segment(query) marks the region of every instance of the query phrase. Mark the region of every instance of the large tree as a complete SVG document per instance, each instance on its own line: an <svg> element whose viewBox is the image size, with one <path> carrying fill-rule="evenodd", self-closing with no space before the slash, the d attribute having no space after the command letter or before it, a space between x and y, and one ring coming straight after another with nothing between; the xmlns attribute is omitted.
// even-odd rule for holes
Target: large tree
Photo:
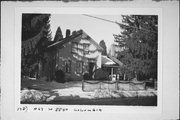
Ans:
<svg viewBox="0 0 180 120"><path fill-rule="evenodd" d="M125 70L129 72L132 72L137 74L139 80L143 80L151 77L156 78L157 78L157 57L158 37L158 16L152 15L123 15L122 18L122 23L124 24L119 24L122 31L119 35L115 35L115 40L119 45L119 47L123 47L126 49L118 54L118 59L120 59L125 65Z"/></svg>
<svg viewBox="0 0 180 120"><path fill-rule="evenodd" d="M50 14L22 14L22 54L21 52L22 58L21 67L22 71L22 75L30 75L34 73L34 71L38 69L38 63L40 60L44 60L44 52L48 44L51 40L50 23L49 25Z"/></svg>
<svg viewBox="0 0 180 120"><path fill-rule="evenodd" d="M107 48L104 40L101 40L99 44L103 49L102 54L103 55L107 55Z"/></svg>
<svg viewBox="0 0 180 120"><path fill-rule="evenodd" d="M54 41L58 41L63 39L63 37L62 32L60 27L58 27L56 31L55 38L54 36Z"/></svg>

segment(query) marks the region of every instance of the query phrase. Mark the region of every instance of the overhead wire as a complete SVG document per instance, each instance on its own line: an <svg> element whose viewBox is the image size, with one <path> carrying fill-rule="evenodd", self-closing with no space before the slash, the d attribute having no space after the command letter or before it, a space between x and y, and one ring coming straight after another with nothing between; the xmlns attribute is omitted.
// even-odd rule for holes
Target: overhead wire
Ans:
<svg viewBox="0 0 180 120"><path fill-rule="evenodd" d="M136 29L139 29L139 28L133 26L129 26L118 22L117 21L113 21L106 19L94 16L86 14L81 14L88 17L90 17L101 20L108 22L114 23L120 25L118 26L123 26ZM149 30L142 28L139 30L142 30L150 32L157 33L156 31Z"/></svg>

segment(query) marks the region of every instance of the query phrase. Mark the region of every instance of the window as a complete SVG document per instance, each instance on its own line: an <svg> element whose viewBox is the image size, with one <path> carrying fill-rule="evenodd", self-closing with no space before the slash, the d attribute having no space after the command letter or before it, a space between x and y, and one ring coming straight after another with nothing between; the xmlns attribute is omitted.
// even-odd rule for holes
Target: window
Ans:
<svg viewBox="0 0 180 120"><path fill-rule="evenodd" d="M84 54L89 54L89 44L83 44Z"/></svg>
<svg viewBox="0 0 180 120"><path fill-rule="evenodd" d="M79 74L83 72L83 62L81 61L77 61L76 66L76 72Z"/></svg>
<svg viewBox="0 0 180 120"><path fill-rule="evenodd" d="M65 62L65 72L70 73L71 71L71 62L72 61L68 60L66 61Z"/></svg>

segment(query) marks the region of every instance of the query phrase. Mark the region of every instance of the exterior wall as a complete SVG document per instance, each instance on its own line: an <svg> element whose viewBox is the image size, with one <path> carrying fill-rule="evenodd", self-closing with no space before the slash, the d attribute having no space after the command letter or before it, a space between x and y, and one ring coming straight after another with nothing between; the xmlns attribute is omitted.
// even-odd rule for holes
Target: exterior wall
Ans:
<svg viewBox="0 0 180 120"><path fill-rule="evenodd" d="M95 64L98 68L101 68L101 52L97 50L96 46L95 46L90 42L88 40L76 39L70 42L66 43L63 48L59 49L57 49L56 60L56 68L64 71L66 78L65 76L66 81L71 80L81 80L83 79L83 75L85 72L89 72L89 64L90 62ZM94 52L90 52L86 54L83 54L85 53L81 51L84 50L85 50L82 45L83 44L89 44L88 50ZM67 73L65 63L66 61L70 61L70 71L68 72ZM74 49L73 45L74 46L77 47L77 45L79 49L83 49L82 50ZM75 44L77 43L78 45ZM82 65L82 70L81 68ZM94 60L91 60L92 59Z"/></svg>
<svg viewBox="0 0 180 120"><path fill-rule="evenodd" d="M56 65L57 69L60 69L64 71L66 77L65 78L66 80L70 80L72 79L77 80L81 80L82 78L82 72L81 74L77 74L76 71L76 64L78 60L74 58L71 52L71 43L69 42L70 43L66 43L64 46L64 48L60 49L57 50L56 61ZM66 72L66 68L65 63L66 61L70 61L70 72Z"/></svg>
<svg viewBox="0 0 180 120"><path fill-rule="evenodd" d="M103 53L99 52L98 51L98 55L97 66L99 68L101 68L102 64L102 60L100 59L102 59L101 54Z"/></svg>

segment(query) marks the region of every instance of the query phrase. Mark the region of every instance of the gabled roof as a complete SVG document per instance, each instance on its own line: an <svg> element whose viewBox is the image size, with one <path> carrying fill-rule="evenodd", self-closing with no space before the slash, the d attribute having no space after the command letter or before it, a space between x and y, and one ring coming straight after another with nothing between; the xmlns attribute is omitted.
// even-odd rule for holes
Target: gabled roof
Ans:
<svg viewBox="0 0 180 120"><path fill-rule="evenodd" d="M108 57L120 66L123 66L124 64L116 58L111 56Z"/></svg>
<svg viewBox="0 0 180 120"><path fill-rule="evenodd" d="M62 39L48 46L48 48L54 47L57 46L62 45L69 42L74 40L75 39L79 37L81 39L87 39L88 40L98 48L96 49L101 51L104 49L100 46L99 45L99 44L92 39L89 35L82 30L80 30L76 32L70 36Z"/></svg>
<svg viewBox="0 0 180 120"><path fill-rule="evenodd" d="M87 33L82 30L82 38L85 37L87 39L97 47L97 49L102 51L103 49L95 40L90 37ZM83 37L83 35L84 35L84 36Z"/></svg>
<svg viewBox="0 0 180 120"><path fill-rule="evenodd" d="M123 63L114 57L110 56L107 57L107 56L102 55L101 59L102 57L102 65L105 67L122 67L123 65Z"/></svg>
<svg viewBox="0 0 180 120"><path fill-rule="evenodd" d="M104 66L109 65L116 65L116 63L112 60L106 56L102 55L102 65L106 65Z"/></svg>
<svg viewBox="0 0 180 120"><path fill-rule="evenodd" d="M74 35L71 35L71 36L61 39L58 41L48 46L47 48L49 48L57 46L62 45L69 42L70 41L81 35L83 33L78 33Z"/></svg>

